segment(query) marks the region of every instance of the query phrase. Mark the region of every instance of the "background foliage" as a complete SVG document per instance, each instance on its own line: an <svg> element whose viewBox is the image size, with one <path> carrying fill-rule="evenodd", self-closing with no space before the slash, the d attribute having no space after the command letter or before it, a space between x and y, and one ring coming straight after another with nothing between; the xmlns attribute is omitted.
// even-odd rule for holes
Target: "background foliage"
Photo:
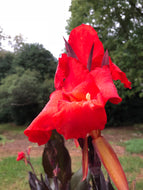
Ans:
<svg viewBox="0 0 143 190"><path fill-rule="evenodd" d="M66 27L68 35L72 29L79 25L83 23L92 25L98 33L99 37L104 44L104 48L108 50L113 62L121 68L127 75L129 79L132 83L132 90L124 89L122 84L115 82L118 88L119 95L123 98L122 102L119 106L108 104L106 105L108 116L108 124L113 125L119 125L124 123L129 124L137 122L143 122L143 116L142 118L143 108L143 42L143 37L142 33L143 29L143 0L118 0L104 1L84 0L84 4L82 0L72 0L70 8L71 16Z"/></svg>
<svg viewBox="0 0 143 190"><path fill-rule="evenodd" d="M57 61L49 51L45 49L42 45L38 44L30 44L24 43L22 36L17 36L13 39L15 43L11 43L11 45L14 49L14 52L10 52L5 50L1 47L0 58L0 122L6 122L13 121L17 124L24 124L31 121L40 112L43 107L47 102L51 93L54 89L53 78L54 80L54 74L56 69ZM0 34L3 35L3 33Z"/></svg>

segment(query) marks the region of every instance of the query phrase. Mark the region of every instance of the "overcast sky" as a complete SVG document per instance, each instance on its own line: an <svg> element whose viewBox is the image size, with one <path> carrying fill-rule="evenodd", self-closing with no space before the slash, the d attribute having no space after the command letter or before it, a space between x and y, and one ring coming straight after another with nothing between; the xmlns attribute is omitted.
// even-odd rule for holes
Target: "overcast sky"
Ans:
<svg viewBox="0 0 143 190"><path fill-rule="evenodd" d="M67 39L68 37L66 33L65 27L67 24L67 20L70 16L69 7L71 3L71 0L1 0L0 3L1 7L0 14L0 25L2 28L5 34L9 35L13 37L17 35L22 34L24 38L27 38L26 42L31 43L38 43L43 44L44 47L51 52L54 56L58 58L64 48L64 43L63 36Z"/></svg>

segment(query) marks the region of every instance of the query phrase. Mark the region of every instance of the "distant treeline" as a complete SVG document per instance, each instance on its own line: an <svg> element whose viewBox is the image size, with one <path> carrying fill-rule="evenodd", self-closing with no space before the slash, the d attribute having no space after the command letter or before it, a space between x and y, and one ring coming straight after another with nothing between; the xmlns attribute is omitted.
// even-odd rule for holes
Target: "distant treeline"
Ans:
<svg viewBox="0 0 143 190"><path fill-rule="evenodd" d="M29 44L23 43L20 47L13 52L2 50L0 52L0 122L14 122L17 124L21 125L31 121L41 110L47 102L49 100L49 96L54 89L54 76L57 64L57 61L49 51L45 49L42 45L36 44Z"/></svg>

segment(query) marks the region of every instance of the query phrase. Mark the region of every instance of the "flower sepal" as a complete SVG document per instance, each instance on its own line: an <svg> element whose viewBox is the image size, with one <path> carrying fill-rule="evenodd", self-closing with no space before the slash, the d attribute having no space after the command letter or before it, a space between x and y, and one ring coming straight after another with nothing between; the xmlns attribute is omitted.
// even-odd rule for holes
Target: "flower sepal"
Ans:
<svg viewBox="0 0 143 190"><path fill-rule="evenodd" d="M125 174L119 161L116 154L115 153L111 146L103 136L99 136L98 138L95 138L92 140L93 146L99 157L107 171L111 178L118 190L129 190L128 183Z"/></svg>

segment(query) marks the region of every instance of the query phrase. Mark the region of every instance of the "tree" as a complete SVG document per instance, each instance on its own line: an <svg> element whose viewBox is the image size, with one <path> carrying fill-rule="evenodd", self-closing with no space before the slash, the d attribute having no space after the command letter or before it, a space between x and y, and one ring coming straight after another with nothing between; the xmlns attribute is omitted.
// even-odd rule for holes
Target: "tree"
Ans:
<svg viewBox="0 0 143 190"><path fill-rule="evenodd" d="M20 66L24 68L25 69L35 70L39 72L40 74L39 78L41 77L43 80L45 76L46 75L48 74L51 79L54 75L56 68L56 60L51 53L47 50L41 45L37 44L24 44L17 52L15 56L14 62L14 66Z"/></svg>
<svg viewBox="0 0 143 190"><path fill-rule="evenodd" d="M38 114L39 110L39 102L40 86L40 82L38 81L38 77L37 77L39 73L28 70L25 70L21 75L17 75L17 80L15 81L15 85L12 90L11 93L11 102L10 104L12 112L12 117L17 124L23 124L26 122L30 121Z"/></svg>
<svg viewBox="0 0 143 190"><path fill-rule="evenodd" d="M10 73L12 66L13 59L14 57L13 53L9 52L10 51L1 50L0 53L0 82L1 80L1 79L5 77L6 75Z"/></svg>
<svg viewBox="0 0 143 190"><path fill-rule="evenodd" d="M54 90L54 80L53 79L49 79L48 76L42 83L40 86L40 93L39 98L40 110L43 109L43 108L45 105L49 100L50 95Z"/></svg>
<svg viewBox="0 0 143 190"><path fill-rule="evenodd" d="M16 35L13 40L13 43L12 41L10 42L11 46L14 50L15 53L24 45L25 41L24 36L23 38L22 34L18 34L20 35Z"/></svg>
<svg viewBox="0 0 143 190"><path fill-rule="evenodd" d="M3 35L3 31L4 30L0 29L0 49L1 47L0 56L0 122L4 122L13 121L17 124L24 124L32 121L41 110L47 102L51 93L54 89L54 82L53 78L55 73L57 61L49 51L45 49L42 45L36 44L28 44L24 43L24 39L21 35L14 37L14 44L11 40L11 45L14 49L14 52L11 52L4 50L2 44L3 40L10 39L4 33Z"/></svg>
<svg viewBox="0 0 143 190"><path fill-rule="evenodd" d="M77 26L81 25L83 23L87 24L88 22L91 26L92 25L92 21L95 19L91 16L92 15L89 13L93 11L93 7L92 3L88 2L90 1L85 0L83 4L83 1L81 0L72 0L71 5L69 9L70 13L71 11L71 16L67 22L69 24L66 27L67 33L69 34L71 30Z"/></svg>
<svg viewBox="0 0 143 190"><path fill-rule="evenodd" d="M13 121L17 124L24 124L28 122L31 122L41 110L47 102L51 93L54 89L54 83L53 79L50 79L46 78L43 82L39 81L39 73L36 71L25 70L21 67L17 67L15 73L7 76L3 79L2 79L0 87L0 122L4 122Z"/></svg>
<svg viewBox="0 0 143 190"><path fill-rule="evenodd" d="M134 35L137 34L140 29L140 35L142 30L143 24L143 0L121 0L115 1L117 0L106 1L98 0L100 1L89 0L85 0L83 4L82 2L81 4L82 0L72 0L72 3L70 7L71 14L71 18L68 20L67 31L68 33L75 27L82 23L90 24L91 25L97 30L101 38L103 38L103 41L108 40L107 36L108 37L115 37L113 38L114 40L116 36L120 40L118 41L123 42L125 39L126 41Z"/></svg>
<svg viewBox="0 0 143 190"><path fill-rule="evenodd" d="M12 99L11 95L12 93L12 89L15 87L17 79L17 75L15 74L11 75L9 75L3 79L1 80L0 91L0 122L7 122L12 121L11 106Z"/></svg>

